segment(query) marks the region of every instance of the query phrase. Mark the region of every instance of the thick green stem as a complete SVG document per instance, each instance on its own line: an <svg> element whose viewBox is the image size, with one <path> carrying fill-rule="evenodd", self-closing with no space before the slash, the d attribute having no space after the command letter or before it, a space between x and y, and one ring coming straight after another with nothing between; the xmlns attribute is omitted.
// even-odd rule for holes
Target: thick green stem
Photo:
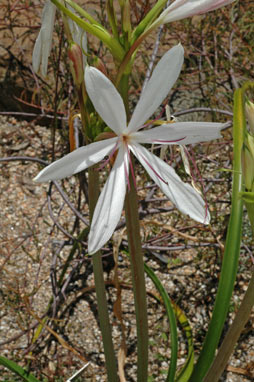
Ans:
<svg viewBox="0 0 254 382"><path fill-rule="evenodd" d="M254 271L248 287L243 300L236 315L234 320L225 337L213 363L208 372L203 382L217 382L225 369L229 359L239 338L242 331L250 316L251 311L254 304Z"/></svg>
<svg viewBox="0 0 254 382"><path fill-rule="evenodd" d="M102 333L102 337L108 378L108 382L118 382L117 368L117 364L113 345L112 336L112 332L108 312L108 306L107 302L105 284L104 280L102 262L101 255L100 251L92 255L96 294L97 300L98 312L100 327ZM98 172L93 166L89 170L89 203L90 213L91 219L98 198L99 192L99 185Z"/></svg>
<svg viewBox="0 0 254 382"><path fill-rule="evenodd" d="M241 240L242 220L243 202L240 194L243 190L241 163L241 156L245 126L244 111L242 101L242 90L238 89L235 93L234 112L234 125L233 129L234 147L233 176L232 204L227 236L219 284L213 313L201 353L190 380L190 382L202 382L214 358L215 352L218 345L226 318L234 286L237 271Z"/></svg>
<svg viewBox="0 0 254 382"><path fill-rule="evenodd" d="M136 318L137 332L138 361L137 382L147 382L148 376L148 329L147 310L146 293L144 271L143 253L142 253L140 233L137 196L135 186L134 187L132 176L130 176L130 189L127 193L125 203L126 221L128 237L130 258L131 262L132 279L134 294Z"/></svg>
<svg viewBox="0 0 254 382"><path fill-rule="evenodd" d="M115 83L117 87L118 87L122 77L126 71L128 76L129 75L131 70L131 64L133 56L135 53L138 47L147 36L150 32L149 33L145 33L140 36L133 44L123 58L118 70L117 77Z"/></svg>
<svg viewBox="0 0 254 382"><path fill-rule="evenodd" d="M124 74L121 78L121 80L118 86L118 89L121 95L124 102L126 113L126 114L128 117L130 113L129 108L128 89L129 91L129 74Z"/></svg>

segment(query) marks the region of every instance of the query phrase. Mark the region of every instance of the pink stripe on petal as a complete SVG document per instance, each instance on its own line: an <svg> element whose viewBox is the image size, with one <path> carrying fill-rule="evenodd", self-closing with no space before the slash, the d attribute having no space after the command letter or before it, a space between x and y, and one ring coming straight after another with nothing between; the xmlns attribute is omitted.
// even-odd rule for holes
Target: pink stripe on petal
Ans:
<svg viewBox="0 0 254 382"><path fill-rule="evenodd" d="M101 170L109 163L113 156L116 152L118 148L118 140L110 153L109 152L108 159L105 160L102 164L97 170L99 171Z"/></svg>
<svg viewBox="0 0 254 382"><path fill-rule="evenodd" d="M170 143L179 142L185 139L186 137L186 136L184 137L179 139L173 140L163 140L157 139L152 142L154 143L158 143L156 142L161 143Z"/></svg>
<svg viewBox="0 0 254 382"><path fill-rule="evenodd" d="M145 156L140 153L139 153L142 157L145 162L149 167L155 174L164 184L168 185L168 181L167 183L159 174L152 166L145 157Z"/></svg>

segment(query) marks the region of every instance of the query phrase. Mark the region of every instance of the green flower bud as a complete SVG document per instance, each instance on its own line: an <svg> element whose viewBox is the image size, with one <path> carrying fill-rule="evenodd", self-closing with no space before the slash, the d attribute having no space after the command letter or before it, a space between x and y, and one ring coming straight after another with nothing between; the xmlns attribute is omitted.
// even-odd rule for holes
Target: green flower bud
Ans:
<svg viewBox="0 0 254 382"><path fill-rule="evenodd" d="M254 191L254 137L248 133L247 132L246 140L243 148L242 157L242 165L244 178L245 186L248 191Z"/></svg>
<svg viewBox="0 0 254 382"><path fill-rule="evenodd" d="M251 134L254 135L254 103L247 101L245 104L245 111L247 120L249 125L249 129Z"/></svg>

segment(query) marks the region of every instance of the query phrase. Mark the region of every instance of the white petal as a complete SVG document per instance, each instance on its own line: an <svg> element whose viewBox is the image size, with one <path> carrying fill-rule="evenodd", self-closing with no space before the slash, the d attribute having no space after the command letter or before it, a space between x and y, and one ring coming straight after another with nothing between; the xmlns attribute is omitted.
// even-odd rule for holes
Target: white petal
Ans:
<svg viewBox="0 0 254 382"><path fill-rule="evenodd" d="M104 186L97 203L94 213L90 230L88 244L88 251L91 255L96 252L110 239L121 216L126 192L126 177L128 174L127 160L128 162L127 154L123 152L123 148L120 148L116 160L105 185Z"/></svg>
<svg viewBox="0 0 254 382"><path fill-rule="evenodd" d="M93 67L87 66L85 72L85 82L87 91L90 98L96 110L101 117L106 123L117 135L121 134L127 123L126 118L126 114L124 104L122 98L113 84L102 72Z"/></svg>
<svg viewBox="0 0 254 382"><path fill-rule="evenodd" d="M37 73L39 72L41 60L41 44L42 44L41 40L42 36L41 31L40 31L35 42L35 43L32 56L32 64L34 72Z"/></svg>
<svg viewBox="0 0 254 382"><path fill-rule="evenodd" d="M137 131L158 108L166 97L179 76L184 58L184 51L182 45L179 44L168 51L160 60L155 68L151 77L142 93L131 119L128 128L129 131Z"/></svg>
<svg viewBox="0 0 254 382"><path fill-rule="evenodd" d="M202 198L195 189L188 184L183 182L173 169L163 161L138 144L132 144L130 147L134 154L144 167L154 181L166 195L182 213L189 215L193 219L201 223L208 224L210 219L210 215L205 206L205 204Z"/></svg>
<svg viewBox="0 0 254 382"><path fill-rule="evenodd" d="M110 153L110 152L114 147L117 143L117 138L113 138L93 143L86 146L81 147L68 154L62 158L54 162L42 170L34 179L34 181L39 182L43 182L51 180L59 180L77 173L97 163Z"/></svg>
<svg viewBox="0 0 254 382"><path fill-rule="evenodd" d="M177 0L174 2L162 12L158 19L154 22L159 25L174 21L179 20L196 15L208 12L232 3L232 2L236 0Z"/></svg>
<svg viewBox="0 0 254 382"><path fill-rule="evenodd" d="M174 122L176 123L167 124L154 128L146 130L136 132L132 134L132 139L135 139L138 143L163 144L181 144L179 145L194 143L203 142L221 138L220 130L226 125L221 123L205 122Z"/></svg>
<svg viewBox="0 0 254 382"><path fill-rule="evenodd" d="M49 0L47 0L43 9L42 18L42 23L40 31L36 41L33 53L32 61L35 72L39 72L40 62L41 64L41 72L44 77L47 75L48 58L49 56L52 44L53 28L54 28L55 18L56 6Z"/></svg>

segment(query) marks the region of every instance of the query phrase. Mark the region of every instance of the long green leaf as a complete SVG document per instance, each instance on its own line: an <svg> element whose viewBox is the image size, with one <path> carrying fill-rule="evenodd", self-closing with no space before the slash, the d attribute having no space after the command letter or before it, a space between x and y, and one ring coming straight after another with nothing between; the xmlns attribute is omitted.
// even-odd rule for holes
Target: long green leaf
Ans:
<svg viewBox="0 0 254 382"><path fill-rule="evenodd" d="M177 330L176 320L174 312L170 299L166 291L160 281L152 270L149 266L144 263L145 271L150 278L153 282L156 288L160 294L164 304L169 321L170 325L171 345L171 359L167 377L166 382L174 382L176 370L177 358L178 345Z"/></svg>
<svg viewBox="0 0 254 382"><path fill-rule="evenodd" d="M188 347L188 353L186 361L184 365L178 374L176 380L176 382L188 382L194 367L194 351L193 340L192 331L190 325L186 316L182 310L174 303L173 302L173 307L178 320L183 329L184 332L187 339Z"/></svg>
<svg viewBox="0 0 254 382"><path fill-rule="evenodd" d="M0 364L1 364L19 376L25 381L28 382L40 382L37 378L33 377L35 376L33 375L23 368L17 364L13 361L9 360L6 358L2 356L0 356Z"/></svg>
<svg viewBox="0 0 254 382"><path fill-rule="evenodd" d="M214 358L215 352L219 342L228 311L236 277L242 233L242 223L243 201L239 194L243 191L243 186L241 162L241 156L243 144L245 128L245 123L243 99L243 89L236 89L234 97L234 117L233 132L234 150L233 173L232 203L231 212L227 235L223 260L219 284L212 317L204 343L203 347L193 373L189 382L202 382Z"/></svg>

